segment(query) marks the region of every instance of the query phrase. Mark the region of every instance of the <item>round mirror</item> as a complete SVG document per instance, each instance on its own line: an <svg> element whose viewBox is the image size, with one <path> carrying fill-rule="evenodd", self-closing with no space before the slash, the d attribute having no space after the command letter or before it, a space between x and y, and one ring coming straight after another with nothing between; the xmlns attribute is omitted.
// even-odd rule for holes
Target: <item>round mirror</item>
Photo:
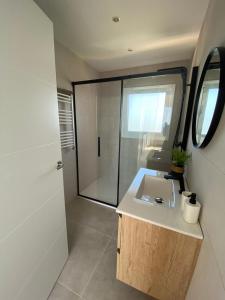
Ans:
<svg viewBox="0 0 225 300"><path fill-rule="evenodd" d="M208 56L203 69L200 79L197 91L195 104L194 108L192 128L192 138L194 146L201 148L203 148L209 143L213 136L219 123L222 113L225 101L225 48L220 47L213 49Z"/></svg>

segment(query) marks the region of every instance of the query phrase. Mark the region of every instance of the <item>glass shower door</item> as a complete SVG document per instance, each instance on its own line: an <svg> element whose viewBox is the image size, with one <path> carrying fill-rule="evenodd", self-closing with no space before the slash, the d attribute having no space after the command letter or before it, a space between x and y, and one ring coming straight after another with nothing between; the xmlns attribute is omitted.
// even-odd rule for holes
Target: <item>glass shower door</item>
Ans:
<svg viewBox="0 0 225 300"><path fill-rule="evenodd" d="M138 170L142 167L162 171L170 171L171 157L171 152L175 141L181 108L183 86L182 77L178 74L169 74L165 75L159 75L139 78L127 79L123 81L123 96L122 117L121 134L120 167L119 200L123 197Z"/></svg>
<svg viewBox="0 0 225 300"><path fill-rule="evenodd" d="M119 151L120 115L121 87L121 81L111 81L98 83L75 85L76 122L77 140L78 194L85 197L115 206L117 205L118 193L118 169Z"/></svg>

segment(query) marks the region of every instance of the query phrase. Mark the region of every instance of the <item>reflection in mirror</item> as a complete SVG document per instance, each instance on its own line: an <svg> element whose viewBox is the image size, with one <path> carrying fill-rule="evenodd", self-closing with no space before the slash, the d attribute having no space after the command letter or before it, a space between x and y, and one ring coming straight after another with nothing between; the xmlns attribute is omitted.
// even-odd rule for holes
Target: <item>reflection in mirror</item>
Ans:
<svg viewBox="0 0 225 300"><path fill-rule="evenodd" d="M192 132L193 144L198 147L201 148L205 147L210 141L218 125L222 112L224 104L225 98L224 100L225 86L224 77L225 55L225 49L220 47L221 48L216 48L209 54L204 66L200 80L197 92L193 118Z"/></svg>
<svg viewBox="0 0 225 300"><path fill-rule="evenodd" d="M205 137L208 132L213 116L215 108L217 101L219 88L220 68L218 50L213 53L212 59L209 64L207 69L203 83L199 100L197 115L196 124L196 140L199 145L204 141Z"/></svg>

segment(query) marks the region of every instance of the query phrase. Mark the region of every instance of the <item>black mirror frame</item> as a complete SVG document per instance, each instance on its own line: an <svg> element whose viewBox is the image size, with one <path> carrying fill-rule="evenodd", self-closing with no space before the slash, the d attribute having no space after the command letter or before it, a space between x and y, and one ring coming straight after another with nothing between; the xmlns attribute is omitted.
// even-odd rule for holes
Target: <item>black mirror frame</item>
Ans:
<svg viewBox="0 0 225 300"><path fill-rule="evenodd" d="M225 102L225 48L223 47L215 47L209 54L204 65L203 69L198 86L196 96L194 107L193 117L192 124L192 139L193 145L197 148L203 148L207 146L211 140L214 135L217 128L222 115L223 110ZM220 58L220 73L219 90L217 98L217 102L215 108L209 129L202 143L198 145L196 138L196 123L198 107L202 86L208 67L215 50L219 50L218 51Z"/></svg>

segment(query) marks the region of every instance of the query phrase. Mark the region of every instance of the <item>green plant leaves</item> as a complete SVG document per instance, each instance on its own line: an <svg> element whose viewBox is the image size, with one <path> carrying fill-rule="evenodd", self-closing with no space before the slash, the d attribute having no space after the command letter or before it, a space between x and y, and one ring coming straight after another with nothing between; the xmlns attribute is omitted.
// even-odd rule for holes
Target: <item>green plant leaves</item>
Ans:
<svg viewBox="0 0 225 300"><path fill-rule="evenodd" d="M191 154L190 154L185 151L181 150L178 148L174 148L172 151L172 161L175 165L180 166L182 166L183 167L187 161L191 158Z"/></svg>

